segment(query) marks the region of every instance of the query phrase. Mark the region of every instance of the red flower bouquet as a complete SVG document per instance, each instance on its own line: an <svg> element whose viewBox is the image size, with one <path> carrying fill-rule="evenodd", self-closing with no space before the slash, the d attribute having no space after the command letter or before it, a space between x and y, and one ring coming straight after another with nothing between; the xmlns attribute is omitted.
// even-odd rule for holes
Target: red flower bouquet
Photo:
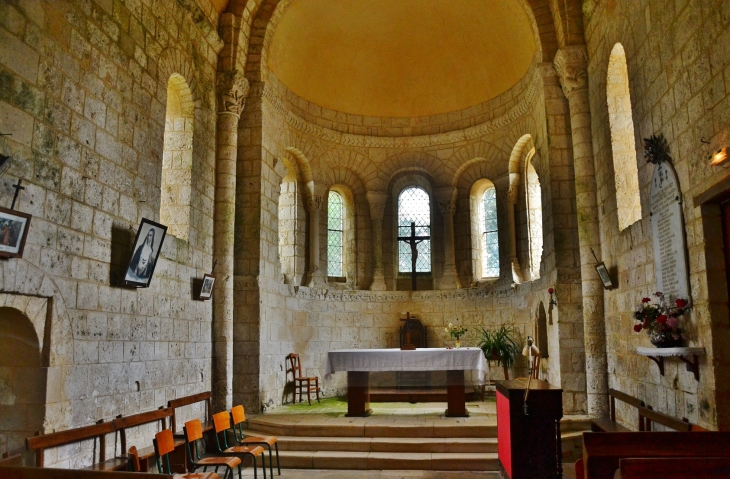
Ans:
<svg viewBox="0 0 730 479"><path fill-rule="evenodd" d="M674 304L666 304L664 293L657 292L653 294L659 302L653 303L651 298L643 298L639 307L634 313L634 319L639 322L632 327L636 333L646 329L652 343L658 347L677 347L682 345L682 335L683 331L679 326L679 322L682 317L690 308L688 300L680 298L674 300Z"/></svg>

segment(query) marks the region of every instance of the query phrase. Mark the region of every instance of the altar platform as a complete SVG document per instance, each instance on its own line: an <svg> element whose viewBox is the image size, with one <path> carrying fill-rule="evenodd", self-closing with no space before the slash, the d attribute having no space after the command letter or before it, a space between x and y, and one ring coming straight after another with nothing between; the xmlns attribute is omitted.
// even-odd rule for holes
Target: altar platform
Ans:
<svg viewBox="0 0 730 479"><path fill-rule="evenodd" d="M444 417L445 402L411 404L407 403L371 403L373 413L368 417L347 417L347 401L343 398L328 398L309 406L306 402L278 407L259 415L249 415L247 427L252 434L270 434L278 437L282 466L287 469L367 471L383 471L381 475L371 475L366 477L471 478L498 478L497 448L496 405L494 400L466 402L472 415L464 418ZM590 428L590 422L586 416L565 417L562 423L565 462L569 462L580 448L581 433ZM445 475L444 471L477 471L480 475ZM385 471L408 471L400 476L387 475ZM428 471L442 471L436 475L427 475Z"/></svg>

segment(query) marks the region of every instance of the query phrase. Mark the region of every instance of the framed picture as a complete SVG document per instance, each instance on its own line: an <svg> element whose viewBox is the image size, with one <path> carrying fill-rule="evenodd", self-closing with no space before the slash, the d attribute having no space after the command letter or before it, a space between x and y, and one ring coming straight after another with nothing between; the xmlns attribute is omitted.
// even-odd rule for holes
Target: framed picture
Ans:
<svg viewBox="0 0 730 479"><path fill-rule="evenodd" d="M4 208L0 208L0 258L18 258L22 257L23 252L32 216L28 214Z"/></svg>
<svg viewBox="0 0 730 479"><path fill-rule="evenodd" d="M614 286L610 277L610 275L604 263L602 262L596 264L595 267L602 282L605 289L612 289Z"/></svg>
<svg viewBox="0 0 730 479"><path fill-rule="evenodd" d="M144 218L143 218L137 232L131 257L126 269L124 280L125 284L138 287L149 287L168 227Z"/></svg>
<svg viewBox="0 0 730 479"><path fill-rule="evenodd" d="M199 295L200 300L209 300L212 296L213 288L215 281L215 276L209 274L205 274Z"/></svg>

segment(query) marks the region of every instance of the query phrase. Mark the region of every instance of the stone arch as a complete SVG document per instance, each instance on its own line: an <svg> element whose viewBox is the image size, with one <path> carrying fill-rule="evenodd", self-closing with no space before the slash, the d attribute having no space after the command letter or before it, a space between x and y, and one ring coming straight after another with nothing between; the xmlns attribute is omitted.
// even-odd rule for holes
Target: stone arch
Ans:
<svg viewBox="0 0 730 479"><path fill-rule="evenodd" d="M378 169L369 158L357 152L348 149L336 148L332 148L324 153L320 159L319 166L326 171L331 171L332 168L343 168L353 172L357 172L358 179L364 185L371 181L375 180L378 174Z"/></svg>
<svg viewBox="0 0 730 479"><path fill-rule="evenodd" d="M284 150L293 158L296 163L297 177L306 184L308 184L314 180L313 172L307 157L302 151L294 147L288 147Z"/></svg>
<svg viewBox="0 0 730 479"><path fill-rule="evenodd" d="M494 269L494 264L490 261L486 241L490 234L485 228L485 216L488 212L484 210L482 203L486 192L493 190L496 194L496 188L494 184L487 176L474 182L471 187L469 193L469 199L471 227L472 249L474 253L472 259L472 271L475 271L474 280L477 281L485 278L494 279L500 276L500 266L499 243L497 240L496 274L490 272ZM499 233L499 223L496 228L497 236ZM494 211L496 214L496 205Z"/></svg>
<svg viewBox="0 0 730 479"><path fill-rule="evenodd" d="M190 90L192 102L199 108L200 99L195 76L195 71L186 54L179 49L170 47L163 50L160 54L158 60L158 77L160 82L167 82L174 73L181 76Z"/></svg>
<svg viewBox="0 0 730 479"><path fill-rule="evenodd" d="M193 162L193 143L195 106L191 89L183 76L178 73L172 73L168 79L161 185L160 221L169 227L168 233L186 241L190 239L192 219L193 180L192 176Z"/></svg>
<svg viewBox="0 0 730 479"><path fill-rule="evenodd" d="M300 220L306 216L304 202L309 196L303 186L303 167L306 167L307 178L311 178L311 171L306 157L297 148L286 148L289 155L285 155L280 158L280 162L285 171L281 173L280 194L278 200L278 244L279 262L283 279L286 284L301 285L306 267L306 222Z"/></svg>
<svg viewBox="0 0 730 479"><path fill-rule="evenodd" d="M610 54L608 68L606 90L608 112L615 183L618 223L619 230L623 230L635 222L641 219L641 206L634 126L633 122L628 71L625 51L621 43L616 43Z"/></svg>
<svg viewBox="0 0 730 479"><path fill-rule="evenodd" d="M402 152L387 158L384 162L379 165L379 170L378 177L367 184L368 190L375 191L385 189L385 186L391 184L400 173L407 171L418 171L427 173L432 180L432 187L449 186L449 180L453 175L453 167L445 163L437 157L424 152Z"/></svg>

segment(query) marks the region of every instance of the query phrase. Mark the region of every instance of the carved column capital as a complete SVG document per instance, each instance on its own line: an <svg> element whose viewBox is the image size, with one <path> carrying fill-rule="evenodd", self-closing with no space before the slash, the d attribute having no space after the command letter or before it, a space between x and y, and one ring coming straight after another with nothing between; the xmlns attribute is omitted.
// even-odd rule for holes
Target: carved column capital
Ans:
<svg viewBox="0 0 730 479"><path fill-rule="evenodd" d="M249 94L250 90L250 84L241 71L234 69L219 74L217 86L218 102L218 113L233 113L239 117L245 105L245 101Z"/></svg>
<svg viewBox="0 0 730 479"><path fill-rule="evenodd" d="M442 215L453 215L456 210L456 206L457 188L450 186L448 187L443 187L435 189L434 194L440 211Z"/></svg>
<svg viewBox="0 0 730 479"><path fill-rule="evenodd" d="M326 199L328 195L328 189L323 185L314 181L311 181L306 184L307 193L305 201L307 210L312 211L316 210L321 211L326 209L327 202Z"/></svg>
<svg viewBox="0 0 730 479"><path fill-rule="evenodd" d="M323 196L319 195L311 195L306 198L306 209L311 212L312 211L323 211L324 200Z"/></svg>
<svg viewBox="0 0 730 479"><path fill-rule="evenodd" d="M519 186L517 185L510 185L508 189L506 198L509 203L515 205L513 204L517 204L518 195L519 191Z"/></svg>
<svg viewBox="0 0 730 479"><path fill-rule="evenodd" d="M557 53L553 62L555 69L560 77L560 81L564 94L568 97L575 92L588 89L588 78L587 69L588 57L585 45L577 45L561 48Z"/></svg>
<svg viewBox="0 0 730 479"><path fill-rule="evenodd" d="M369 191L366 193L366 197L370 206L370 214L371 220L382 220L384 216L384 211L385 205L389 195L387 193L379 191Z"/></svg>

